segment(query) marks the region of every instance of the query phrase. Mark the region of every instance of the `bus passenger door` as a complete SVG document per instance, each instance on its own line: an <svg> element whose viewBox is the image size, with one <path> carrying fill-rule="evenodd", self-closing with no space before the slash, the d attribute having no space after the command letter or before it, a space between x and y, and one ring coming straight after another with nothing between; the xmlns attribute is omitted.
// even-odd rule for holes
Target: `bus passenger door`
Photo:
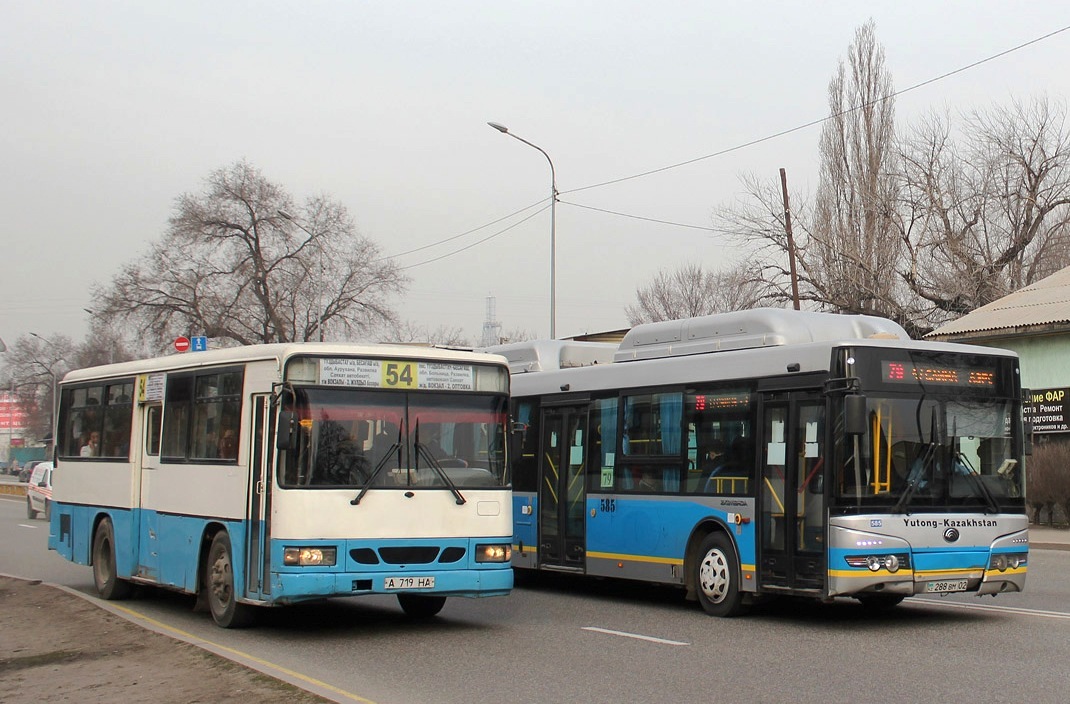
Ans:
<svg viewBox="0 0 1070 704"><path fill-rule="evenodd" d="M760 509L759 542L759 584L762 589L783 590L821 591L825 588L826 570L826 508L824 498L824 401L818 394L791 392L765 395L763 401L760 470L758 496Z"/></svg>
<svg viewBox="0 0 1070 704"><path fill-rule="evenodd" d="M157 509L160 490L157 485L156 476L160 468L162 405L158 402L141 405L140 442L136 451L139 462L140 483L138 492L137 529L137 576L157 583L160 578L160 544L158 532L158 516Z"/></svg>
<svg viewBox="0 0 1070 704"><path fill-rule="evenodd" d="M271 592L270 567L270 557L268 545L273 460L275 456L273 438L274 423L271 414L270 396L258 394L252 398L252 417L251 444L249 456L249 493L246 540L246 597L264 600Z"/></svg>
<svg viewBox="0 0 1070 704"><path fill-rule="evenodd" d="M539 475L539 563L542 568L574 569L583 570L585 566L585 487L584 476L587 435L587 406L570 406L544 408L542 412Z"/></svg>

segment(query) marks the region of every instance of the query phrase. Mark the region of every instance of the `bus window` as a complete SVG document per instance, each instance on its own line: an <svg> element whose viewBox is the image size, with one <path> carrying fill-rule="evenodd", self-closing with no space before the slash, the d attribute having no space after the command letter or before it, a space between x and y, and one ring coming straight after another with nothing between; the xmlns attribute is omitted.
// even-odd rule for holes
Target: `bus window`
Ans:
<svg viewBox="0 0 1070 704"><path fill-rule="evenodd" d="M179 462L190 460L219 459L220 441L228 429L237 434L241 413L241 395L243 374L240 370L168 376L164 410L162 454L164 461ZM224 459L230 463L236 459L235 455Z"/></svg>
<svg viewBox="0 0 1070 704"><path fill-rule="evenodd" d="M64 390L62 397L62 409L60 421L61 433L57 445L59 456L65 458L89 457L121 459L128 459L133 406L132 398L133 380L116 381ZM83 447L87 448L86 453L81 452ZM90 439L95 437L95 442L91 444Z"/></svg>
<svg viewBox="0 0 1070 704"><path fill-rule="evenodd" d="M754 449L751 426L751 395L747 389L711 389L687 392L685 400L685 413L689 431L689 443L697 448L698 466L688 465L686 490L691 493L744 495L751 491Z"/></svg>
<svg viewBox="0 0 1070 704"><path fill-rule="evenodd" d="M618 398L598 399L592 401L590 408L589 457L587 462L589 479L588 488L590 492L605 492L614 490L614 479L616 451Z"/></svg>
<svg viewBox="0 0 1070 704"><path fill-rule="evenodd" d="M632 490L644 493L677 492L681 485L682 445L682 421L683 395L677 391L668 393L642 394L624 397L624 435L622 439L622 456L618 469L620 482L619 489Z"/></svg>

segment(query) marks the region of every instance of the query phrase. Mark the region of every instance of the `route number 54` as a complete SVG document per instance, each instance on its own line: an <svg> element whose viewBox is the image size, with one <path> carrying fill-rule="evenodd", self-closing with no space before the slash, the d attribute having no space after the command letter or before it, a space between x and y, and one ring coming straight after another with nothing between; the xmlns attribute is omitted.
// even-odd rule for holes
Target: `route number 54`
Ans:
<svg viewBox="0 0 1070 704"><path fill-rule="evenodd" d="M405 388L416 388L417 382L417 372L415 368L415 364L411 362L386 362L383 367L383 385L388 387Z"/></svg>

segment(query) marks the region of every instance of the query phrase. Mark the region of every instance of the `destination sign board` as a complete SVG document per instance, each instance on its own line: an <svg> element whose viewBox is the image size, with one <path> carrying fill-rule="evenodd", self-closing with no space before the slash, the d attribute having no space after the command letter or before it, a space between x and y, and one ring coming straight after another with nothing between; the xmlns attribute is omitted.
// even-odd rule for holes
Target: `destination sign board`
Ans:
<svg viewBox="0 0 1070 704"><path fill-rule="evenodd" d="M342 358L319 359L319 379L321 384L327 385L407 389L469 391L475 390L475 369L472 365L403 360Z"/></svg>

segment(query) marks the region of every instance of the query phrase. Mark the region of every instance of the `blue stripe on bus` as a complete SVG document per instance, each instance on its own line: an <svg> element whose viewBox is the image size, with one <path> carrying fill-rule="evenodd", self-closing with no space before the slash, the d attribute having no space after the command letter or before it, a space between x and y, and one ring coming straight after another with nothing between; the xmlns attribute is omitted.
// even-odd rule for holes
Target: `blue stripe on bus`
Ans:
<svg viewBox="0 0 1070 704"><path fill-rule="evenodd" d="M434 576L434 589L412 591L445 596L496 596L508 594L514 584L510 563L475 563L477 544L509 544L508 536L470 538L352 539L313 540L291 539L270 539L272 591L266 604L362 593L397 593L384 587L385 576ZM224 526L230 536L236 592L245 594L246 522L157 513L153 511L54 504L48 545L62 556L78 564L90 565L94 526L105 516L111 520L115 536L117 576L140 579L162 586L192 593L197 590L197 571L206 532L211 524ZM352 550L384 548L438 547L438 556L447 548L463 548L464 556L456 561L425 564L357 564L350 554ZM283 566L283 551L286 546L316 547L328 546L337 548L337 565L308 567ZM134 535L139 522L144 536L150 536L139 557ZM69 525L69 530L61 531L60 525ZM161 553L168 556L163 560L156 559Z"/></svg>

